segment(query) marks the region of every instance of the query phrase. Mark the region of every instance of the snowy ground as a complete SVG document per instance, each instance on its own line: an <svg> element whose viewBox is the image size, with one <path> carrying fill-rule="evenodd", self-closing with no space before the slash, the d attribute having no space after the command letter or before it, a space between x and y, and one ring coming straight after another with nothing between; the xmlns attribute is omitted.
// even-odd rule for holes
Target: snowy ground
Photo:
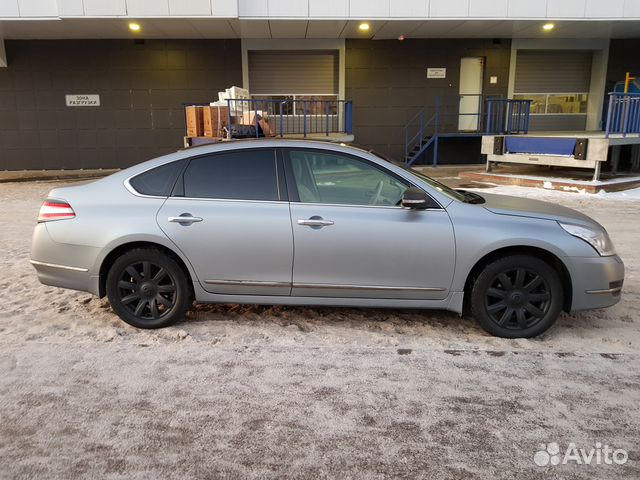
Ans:
<svg viewBox="0 0 640 480"><path fill-rule="evenodd" d="M542 338L508 341L488 336L470 320L447 312L247 306L202 306L192 310L185 322L161 331L139 331L119 321L106 303L87 294L41 286L28 262L30 237L40 200L54 184L53 183L0 184L0 197L4 210L0 228L0 478L356 478L640 478L640 354L640 280L639 276L640 192L593 195L511 187L491 188L491 192L540 198L582 210L607 227L627 267L622 303L610 309L571 316L565 315ZM589 451L597 442L629 451L626 465L575 465L538 467L533 455L548 442L558 442L562 450L571 442Z"/></svg>

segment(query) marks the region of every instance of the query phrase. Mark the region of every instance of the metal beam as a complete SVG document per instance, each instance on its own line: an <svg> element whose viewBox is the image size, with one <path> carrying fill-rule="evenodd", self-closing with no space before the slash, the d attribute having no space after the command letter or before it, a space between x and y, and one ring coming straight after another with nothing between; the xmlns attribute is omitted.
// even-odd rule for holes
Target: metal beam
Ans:
<svg viewBox="0 0 640 480"><path fill-rule="evenodd" d="M8 65L7 61L6 52L3 39L0 39L0 67L7 67Z"/></svg>

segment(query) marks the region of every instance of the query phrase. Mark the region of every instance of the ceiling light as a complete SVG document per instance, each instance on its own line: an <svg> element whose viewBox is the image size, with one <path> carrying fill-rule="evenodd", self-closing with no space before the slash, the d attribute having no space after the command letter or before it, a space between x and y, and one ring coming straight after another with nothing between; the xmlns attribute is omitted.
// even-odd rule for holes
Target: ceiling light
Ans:
<svg viewBox="0 0 640 480"><path fill-rule="evenodd" d="M358 28L359 28L360 31L365 32L369 31L370 27L371 26L367 23L361 23Z"/></svg>
<svg viewBox="0 0 640 480"><path fill-rule="evenodd" d="M128 24L130 30L135 32L140 31L141 27L138 23L132 23L134 22L130 23L129 22L129 26Z"/></svg>
<svg viewBox="0 0 640 480"><path fill-rule="evenodd" d="M544 24L542 28L543 28L543 30L549 31L553 29L554 29L555 25L552 23L546 23L548 24Z"/></svg>

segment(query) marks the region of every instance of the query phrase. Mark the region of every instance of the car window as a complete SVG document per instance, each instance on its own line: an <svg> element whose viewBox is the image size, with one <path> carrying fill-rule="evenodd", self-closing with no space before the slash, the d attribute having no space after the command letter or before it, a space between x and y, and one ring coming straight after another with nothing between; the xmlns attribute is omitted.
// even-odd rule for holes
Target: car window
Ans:
<svg viewBox="0 0 640 480"><path fill-rule="evenodd" d="M312 151L300 151L290 150L289 155L294 177L301 203L317 203L359 205L394 206L399 204L404 192L410 185L364 161L345 155Z"/></svg>
<svg viewBox="0 0 640 480"><path fill-rule="evenodd" d="M197 198L234 199L275 201L279 200L275 150L245 150L241 151L226 152L193 158L184 173L184 196Z"/></svg>
<svg viewBox="0 0 640 480"><path fill-rule="evenodd" d="M184 160L173 162L151 169L136 176L130 179L129 184L140 194L156 196L169 196L176 181L184 165Z"/></svg>

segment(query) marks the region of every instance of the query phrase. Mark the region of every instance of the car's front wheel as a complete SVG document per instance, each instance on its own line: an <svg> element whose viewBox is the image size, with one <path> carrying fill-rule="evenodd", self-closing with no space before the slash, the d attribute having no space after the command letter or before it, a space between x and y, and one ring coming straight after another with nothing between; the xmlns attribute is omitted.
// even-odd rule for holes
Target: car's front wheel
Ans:
<svg viewBox="0 0 640 480"><path fill-rule="evenodd" d="M529 255L510 255L492 262L485 266L473 283L471 294L471 311L483 329L496 336L507 338L527 338L541 334L553 324L561 312L563 304L563 290L561 280L556 270L543 260Z"/></svg>
<svg viewBox="0 0 640 480"><path fill-rule="evenodd" d="M120 256L111 267L106 278L106 292L112 308L120 318L132 326L149 329L165 327L183 317L189 305L190 295L186 275L174 259L159 250L153 249L134 249Z"/></svg>

